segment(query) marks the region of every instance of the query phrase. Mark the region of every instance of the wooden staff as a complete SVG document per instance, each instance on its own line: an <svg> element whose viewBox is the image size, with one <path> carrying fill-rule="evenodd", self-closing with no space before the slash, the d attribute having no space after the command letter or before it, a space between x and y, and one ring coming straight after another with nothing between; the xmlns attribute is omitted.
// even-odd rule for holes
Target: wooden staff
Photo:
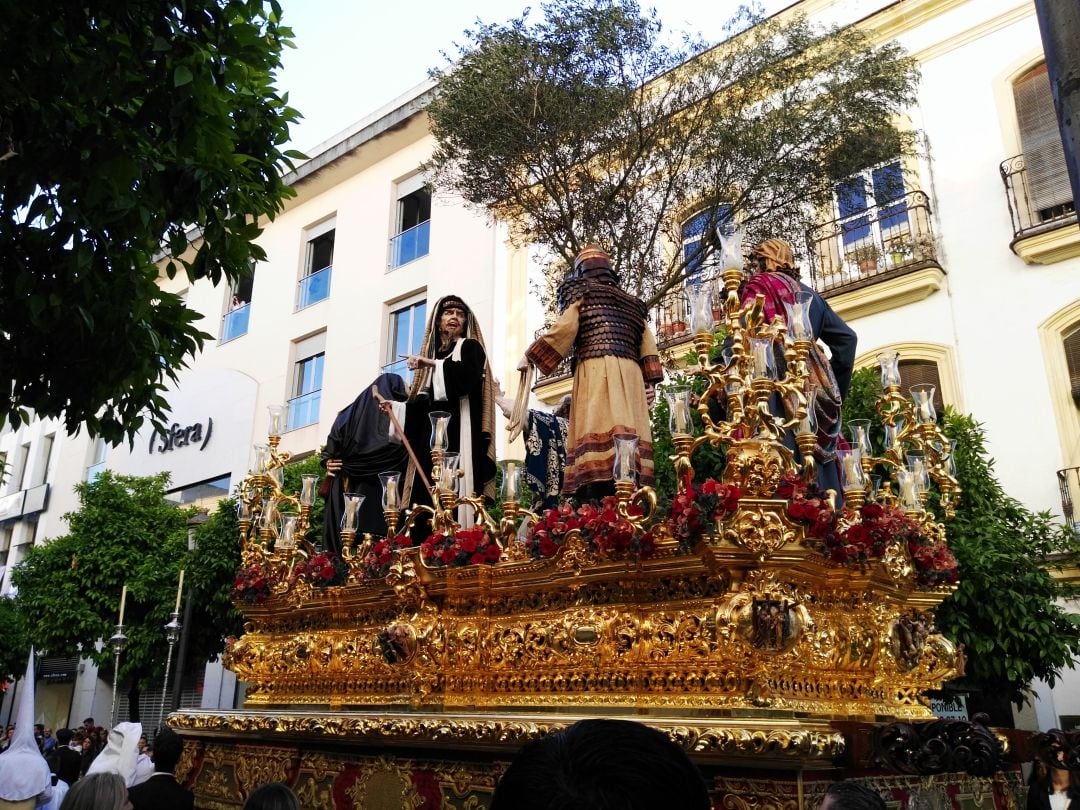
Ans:
<svg viewBox="0 0 1080 810"><path fill-rule="evenodd" d="M372 392L373 396L389 417L403 444L417 472L420 476L426 488L430 491L431 485L424 471L421 466L413 449L393 411L392 407L385 398L380 395L375 385L372 385Z"/></svg>

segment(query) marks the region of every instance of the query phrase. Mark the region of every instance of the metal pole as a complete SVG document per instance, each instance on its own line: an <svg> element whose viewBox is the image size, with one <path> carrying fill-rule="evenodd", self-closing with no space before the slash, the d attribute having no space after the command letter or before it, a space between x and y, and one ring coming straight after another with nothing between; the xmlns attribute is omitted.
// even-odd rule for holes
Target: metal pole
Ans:
<svg viewBox="0 0 1080 810"><path fill-rule="evenodd" d="M163 685L159 713L159 719L158 728L162 727L164 717L166 694L169 688L169 675L173 650L181 632L181 623L179 620L179 613L174 611L170 616L170 621L164 627L168 644L168 649L167 658L163 681Z"/></svg>
<svg viewBox="0 0 1080 810"><path fill-rule="evenodd" d="M109 642L114 651L114 671L112 689L112 701L110 711L110 729L116 725L116 709L119 667L120 666L121 654L126 645L127 639L123 632L123 624L116 625L114 635L110 638Z"/></svg>
<svg viewBox="0 0 1080 810"><path fill-rule="evenodd" d="M170 711L177 711L181 700L182 680L186 664L188 646L193 606L193 589L189 587L184 608L184 616L180 633L180 641L177 668L174 678L172 697L170 704Z"/></svg>
<svg viewBox="0 0 1080 810"><path fill-rule="evenodd" d="M1080 219L1080 166L1077 161L1080 148L1080 50L1075 46L1080 39L1080 4L1073 0L1034 0L1041 34L1049 81L1059 125L1060 134L1077 214Z"/></svg>

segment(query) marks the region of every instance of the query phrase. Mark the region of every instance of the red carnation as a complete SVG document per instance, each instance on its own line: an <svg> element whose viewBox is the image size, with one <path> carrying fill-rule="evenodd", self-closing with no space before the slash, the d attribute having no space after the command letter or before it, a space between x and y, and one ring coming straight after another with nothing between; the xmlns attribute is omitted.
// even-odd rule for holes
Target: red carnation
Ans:
<svg viewBox="0 0 1080 810"><path fill-rule="evenodd" d="M448 565L452 563L456 557L456 552L451 548L446 548L441 553L440 558L444 565Z"/></svg>
<svg viewBox="0 0 1080 810"><path fill-rule="evenodd" d="M558 546L550 539L546 537L542 537L540 540L539 547L540 554L545 557L551 557L556 553Z"/></svg>
<svg viewBox="0 0 1080 810"><path fill-rule="evenodd" d="M496 543L492 543L487 546L484 553L487 561L491 563L497 562L501 556L501 549Z"/></svg>
<svg viewBox="0 0 1080 810"><path fill-rule="evenodd" d="M462 533L459 537L461 549L467 554L471 554L477 550L477 539L471 534Z"/></svg>

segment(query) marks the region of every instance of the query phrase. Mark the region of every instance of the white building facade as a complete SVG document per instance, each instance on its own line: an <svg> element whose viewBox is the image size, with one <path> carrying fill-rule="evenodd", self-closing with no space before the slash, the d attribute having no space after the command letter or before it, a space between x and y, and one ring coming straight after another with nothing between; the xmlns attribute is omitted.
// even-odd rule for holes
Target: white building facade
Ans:
<svg viewBox="0 0 1080 810"><path fill-rule="evenodd" d="M909 124L920 133L920 157L872 168L842 187L812 241L806 275L859 334L859 365L872 365L880 351L899 350L906 382L935 382L940 401L983 421L1003 488L1033 510L1051 510L1071 521L1080 467L1080 234L1064 168L1048 135L1053 123L1035 8L1030 0L802 0L786 11L826 22L857 22L882 40L897 38L918 61L923 76ZM216 337L183 373L173 396L169 436L139 435L132 451L66 435L49 419L0 435L11 473L0 494L0 588L8 589L11 569L29 544L64 532L62 515L76 506L72 485L104 466L127 474L170 470L178 502L212 499L236 485L252 461L251 445L266 436L266 405L289 402L288 427L280 447L298 456L319 451L335 415L379 372L419 345L430 302L451 291L470 302L486 336L495 376L507 381L539 321L529 313L527 253L507 247L504 228L425 190L421 167L434 148L423 110L433 88L423 85L327 143L289 178L297 193L259 239L269 258L255 268L252 282L229 289L179 278L161 281L205 317L200 326ZM1044 728L1068 726L1080 717L1080 673L1074 671L1054 690L1038 684L1035 711L1021 721ZM101 710L106 685L85 672L72 690L68 717L49 718L59 726ZM236 694L228 675L208 669L201 705L232 705ZM669 344L677 341L669 309L657 314L656 332ZM566 387L550 381L536 392L549 401Z"/></svg>

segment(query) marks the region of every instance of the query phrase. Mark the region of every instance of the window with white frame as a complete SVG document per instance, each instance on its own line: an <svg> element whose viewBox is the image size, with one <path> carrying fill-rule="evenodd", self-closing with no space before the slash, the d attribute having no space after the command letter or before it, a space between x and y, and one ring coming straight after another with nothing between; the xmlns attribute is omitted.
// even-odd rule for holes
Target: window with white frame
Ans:
<svg viewBox="0 0 1080 810"><path fill-rule="evenodd" d="M336 219L331 219L305 230L305 254L298 294L297 309L302 309L326 299L329 294L335 243Z"/></svg>
<svg viewBox="0 0 1080 810"><path fill-rule="evenodd" d="M31 447L30 443L21 445L16 470L17 480L17 484L12 491L19 491L24 490L30 465L30 453Z"/></svg>
<svg viewBox="0 0 1080 810"><path fill-rule="evenodd" d="M419 174L398 184L394 234L391 240L389 268L393 269L427 255L429 251L431 210L431 194L425 183L423 176Z"/></svg>
<svg viewBox="0 0 1080 810"><path fill-rule="evenodd" d="M88 465L86 471L85 479L87 483L92 483L104 470L106 466L107 449L107 445L104 439L100 437L96 437L93 442Z"/></svg>
<svg viewBox="0 0 1080 810"><path fill-rule="evenodd" d="M383 368L384 372L397 373L408 382L412 380L412 372L407 369L403 355L418 353L421 346L427 319L427 307L426 292L422 294L390 304L388 318L386 364Z"/></svg>
<svg viewBox="0 0 1080 810"><path fill-rule="evenodd" d="M862 171L836 185L835 192L840 235L844 253L865 272L876 268L880 258L893 244L910 241L911 230L905 196L906 192L901 161L899 159Z"/></svg>
<svg viewBox="0 0 1080 810"><path fill-rule="evenodd" d="M295 343L291 390L291 395L288 402L288 411L286 429L292 430L318 423L325 354L325 332L323 332Z"/></svg>
<svg viewBox="0 0 1080 810"><path fill-rule="evenodd" d="M253 291L253 284L254 266L252 265L247 273L230 286L226 303L226 310L223 317L220 342L224 343L246 334L248 330L250 309Z"/></svg>
<svg viewBox="0 0 1080 810"><path fill-rule="evenodd" d="M52 453L55 442L55 434L49 434L43 438L40 454L40 465L34 478L33 486L41 486L47 482Z"/></svg>

